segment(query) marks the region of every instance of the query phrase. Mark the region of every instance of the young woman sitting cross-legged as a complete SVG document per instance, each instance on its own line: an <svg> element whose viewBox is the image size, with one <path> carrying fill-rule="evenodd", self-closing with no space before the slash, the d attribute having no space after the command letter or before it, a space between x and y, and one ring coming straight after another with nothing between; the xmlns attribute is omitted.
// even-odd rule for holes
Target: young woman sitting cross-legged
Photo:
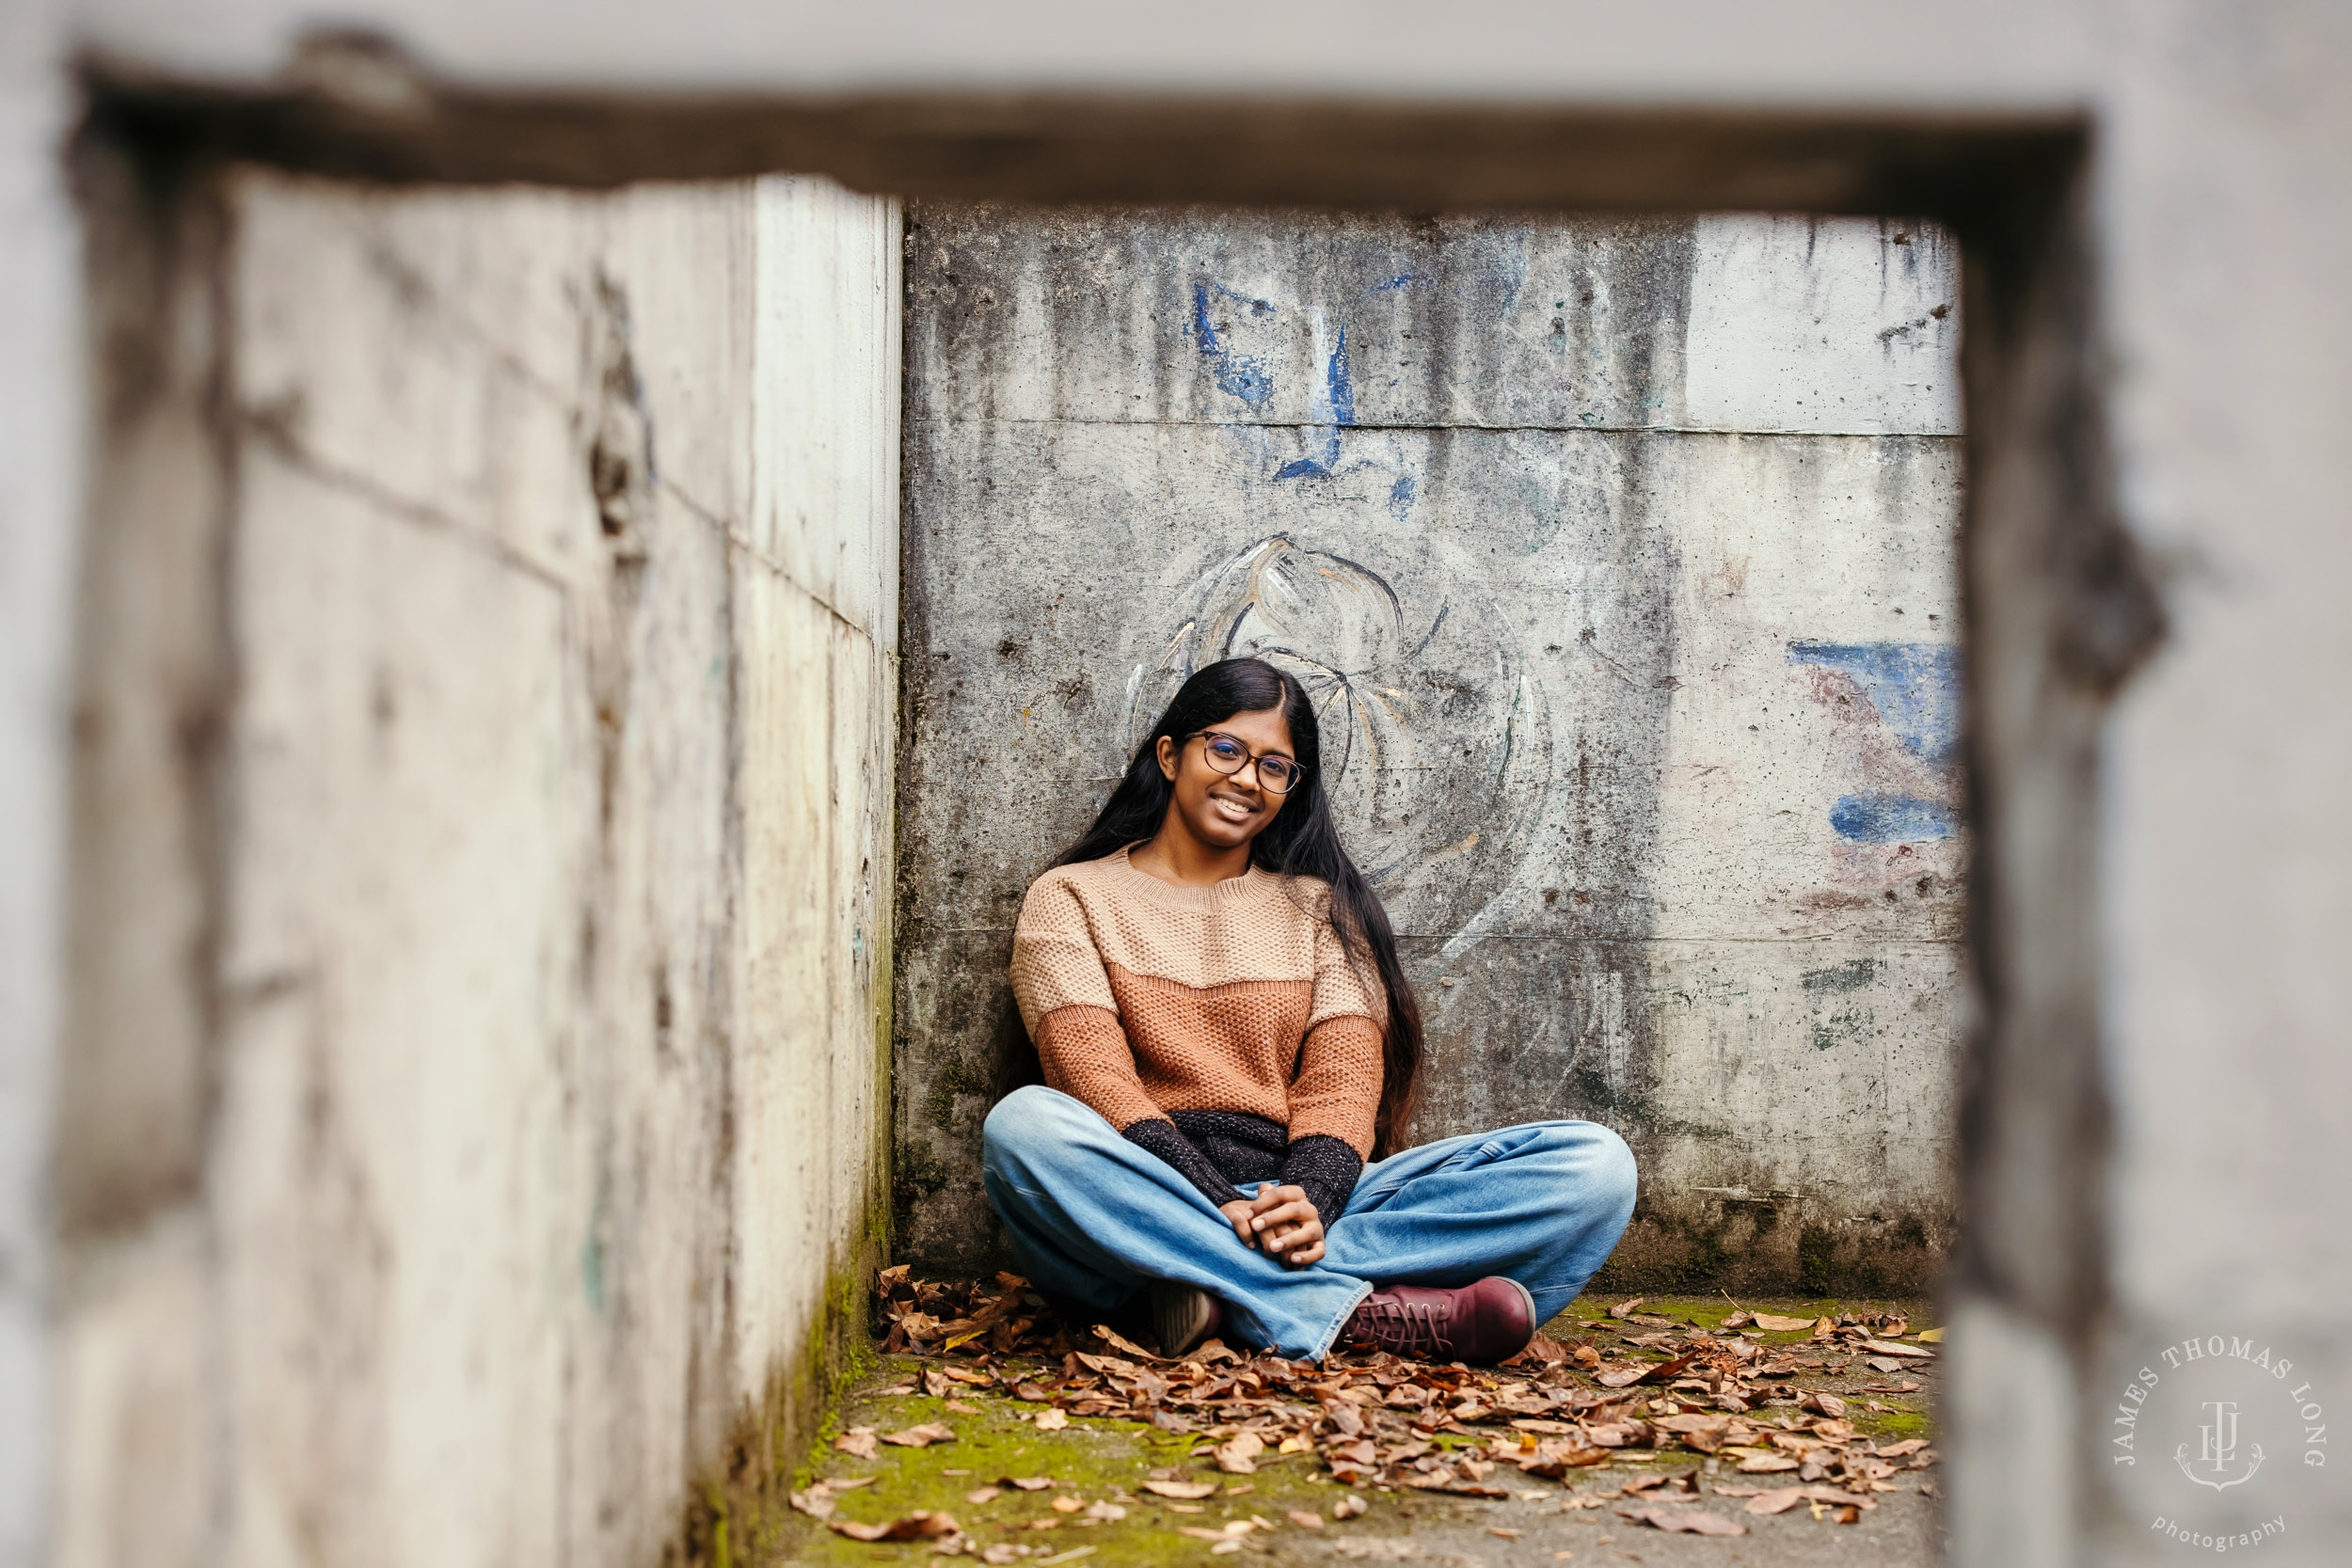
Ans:
<svg viewBox="0 0 2352 1568"><path fill-rule="evenodd" d="M1383 908L1340 844L1322 784L1316 715L1297 680L1260 659L1230 659L1202 669L1183 686L1087 834L1028 889L1015 935L1011 979L1029 1049L984 1124L984 1186L1018 1258L1039 1288L1098 1318L1146 1307L1164 1354L1180 1354L1218 1331L1293 1358L1320 1359L1337 1345L1361 1343L1429 1359L1493 1362L1516 1354L1606 1259L1630 1216L1636 1178L1630 1151L1613 1132L1584 1120L1549 1120L1404 1148L1422 1058L1422 1020Z"/></svg>

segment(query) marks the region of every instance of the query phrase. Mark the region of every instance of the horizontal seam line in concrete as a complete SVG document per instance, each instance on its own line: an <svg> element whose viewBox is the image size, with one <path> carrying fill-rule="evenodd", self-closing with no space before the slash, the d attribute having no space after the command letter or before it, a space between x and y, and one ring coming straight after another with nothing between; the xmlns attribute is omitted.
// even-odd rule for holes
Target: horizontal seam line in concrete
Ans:
<svg viewBox="0 0 2352 1568"><path fill-rule="evenodd" d="M568 420L580 412L563 390L541 379L526 360L502 345L499 338L424 282L425 273L381 234L359 223L346 223L345 228L370 255L421 290L435 315L485 356L508 378ZM658 471L653 480L729 542L824 609L846 627L878 645L881 636L859 626L821 593L798 579L784 564L755 546L728 520ZM571 584L514 547L429 506L387 490L354 473L344 486L356 494L375 496L395 512L413 508L415 519L463 535L479 536L500 558L567 593ZM306 451L296 457L291 438L267 429L263 433L287 447L289 458L325 481L343 472Z"/></svg>
<svg viewBox="0 0 2352 1568"><path fill-rule="evenodd" d="M1396 422L1361 421L1342 425L1306 420L1121 420L1075 418L1067 416L1010 417L983 414L950 413L932 417L947 424L1059 425L1120 428L1249 429L1327 432L1339 431L1479 431L1502 434L1616 434L1873 441L1889 439L1962 443L1965 432L1885 430L1874 431L1755 430L1662 425L1596 424L1486 423L1465 421Z"/></svg>
<svg viewBox="0 0 2352 1568"><path fill-rule="evenodd" d="M680 485L665 477L657 476L656 483L676 499L687 511L720 534L725 543L825 610L847 629L870 642L879 642L879 636L857 624L821 593L801 580L788 567L753 543L747 533L738 529L730 519L704 503Z"/></svg>
<svg viewBox="0 0 2352 1568"><path fill-rule="evenodd" d="M265 420L248 415L246 423L268 450L292 467L324 484L380 510L387 515L457 541L567 597L576 585L504 540L425 502L402 495L356 471L332 463ZM819 607L849 631L871 644L879 638L845 614L823 594L809 587L781 563L753 545L725 520L672 481L657 480L690 514L718 532L729 547L738 549Z"/></svg>
<svg viewBox="0 0 2352 1568"><path fill-rule="evenodd" d="M569 594L570 585L563 577L507 542L446 513L432 504L400 494L363 474L329 461L273 423L246 409L241 422L262 446L294 469L332 489L360 500L387 515L480 551L493 561L544 585L562 597Z"/></svg>

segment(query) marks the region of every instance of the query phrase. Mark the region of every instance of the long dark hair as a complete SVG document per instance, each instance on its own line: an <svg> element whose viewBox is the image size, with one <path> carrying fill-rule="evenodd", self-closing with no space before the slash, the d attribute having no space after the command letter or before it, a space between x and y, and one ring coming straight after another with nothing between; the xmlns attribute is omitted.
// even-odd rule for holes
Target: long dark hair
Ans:
<svg viewBox="0 0 2352 1568"><path fill-rule="evenodd" d="M1317 715L1298 680L1263 660L1243 657L1211 663L1184 682L1087 832L1054 861L1055 865L1102 859L1155 836L1167 816L1174 788L1158 765L1157 741L1167 736L1181 749L1188 736L1241 714L1280 707L1306 780L1250 844L1252 865L1280 876L1317 879L1330 889L1327 917L1352 965L1376 977L1387 1000L1383 1082L1372 1157L1381 1159L1402 1148L1418 1095L1423 1037L1418 1000L1398 958L1394 936L1384 907L1340 843L1323 781ZM1014 1008L998 1039L997 1094L1041 1078L1036 1052Z"/></svg>

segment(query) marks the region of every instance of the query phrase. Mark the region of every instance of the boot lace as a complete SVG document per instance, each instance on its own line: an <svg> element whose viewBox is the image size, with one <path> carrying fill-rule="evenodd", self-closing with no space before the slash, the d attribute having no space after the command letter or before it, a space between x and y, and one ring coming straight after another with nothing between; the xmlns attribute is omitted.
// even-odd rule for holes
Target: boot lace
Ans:
<svg viewBox="0 0 2352 1568"><path fill-rule="evenodd" d="M1346 1338L1368 1339L1384 1349L1399 1354L1436 1359L1452 1349L1449 1330L1451 1314L1448 1305L1438 1301L1405 1301L1376 1294L1366 1299L1352 1315Z"/></svg>

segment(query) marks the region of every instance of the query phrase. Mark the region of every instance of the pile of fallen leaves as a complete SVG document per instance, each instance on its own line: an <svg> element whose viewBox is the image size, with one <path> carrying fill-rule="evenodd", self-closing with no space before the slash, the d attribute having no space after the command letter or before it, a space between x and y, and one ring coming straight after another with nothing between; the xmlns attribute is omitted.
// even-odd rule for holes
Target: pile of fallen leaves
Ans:
<svg viewBox="0 0 2352 1568"><path fill-rule="evenodd" d="M993 1282L971 1280L942 1282L913 1279L911 1266L902 1264L881 1270L875 1288L884 1354L961 1354L981 1359L1014 1354L1062 1355L1078 1347L1041 1297L1020 1276L1000 1272Z"/></svg>
<svg viewBox="0 0 2352 1568"><path fill-rule="evenodd" d="M1856 1434L1845 1397L1804 1385L1861 1365L1889 1377L1935 1357L1940 1329L1912 1338L1901 1317L1786 1318L1737 1310L1711 1328L1640 1312L1640 1298L1609 1308L1610 1322L1565 1343L1542 1335L1513 1361L1494 1370L1407 1360L1387 1354L1334 1354L1320 1365L1238 1352L1215 1339L1172 1361L1099 1323L1074 1333L1020 1276L1000 1273L993 1282L918 1282L905 1264L882 1271L876 1289L886 1350L935 1358L897 1391L945 1398L948 1411L978 1415L960 1395L984 1389L1009 1395L1041 1433L1063 1428L1073 1417L1132 1419L1196 1439L1191 1454L1229 1475L1250 1475L1266 1455L1313 1454L1341 1484L1501 1498L1532 1478L1569 1481L1579 1468L1685 1449L1729 1465L1736 1475L1771 1480L1708 1486L1763 1515L1808 1505L1813 1517L1852 1523L1904 1471L1931 1466L1937 1456L1920 1438L1882 1447ZM1623 1516L1664 1529L1742 1534L1736 1521L1664 1505L1700 1491L1694 1468L1678 1476L1643 1475L1617 1490ZM973 1545L950 1514L933 1512L877 1527L828 1521L859 1540L929 1539L939 1552L971 1551L999 1562L1025 1553ZM852 1429L834 1447L871 1459L884 1443L916 1448L955 1438L946 1422L888 1433ZM1163 1497L1202 1497L1215 1486L1167 1471L1140 1484ZM792 1499L806 1512L828 1518L837 1481ZM1005 1479L974 1494L975 1503L1005 1487L1045 1488L1050 1478ZM1866 1384L1864 1392L1915 1393L1919 1384ZM1762 1342L1756 1334L1809 1331L1806 1341ZM1604 1498L1585 1493L1569 1506L1604 1507Z"/></svg>

